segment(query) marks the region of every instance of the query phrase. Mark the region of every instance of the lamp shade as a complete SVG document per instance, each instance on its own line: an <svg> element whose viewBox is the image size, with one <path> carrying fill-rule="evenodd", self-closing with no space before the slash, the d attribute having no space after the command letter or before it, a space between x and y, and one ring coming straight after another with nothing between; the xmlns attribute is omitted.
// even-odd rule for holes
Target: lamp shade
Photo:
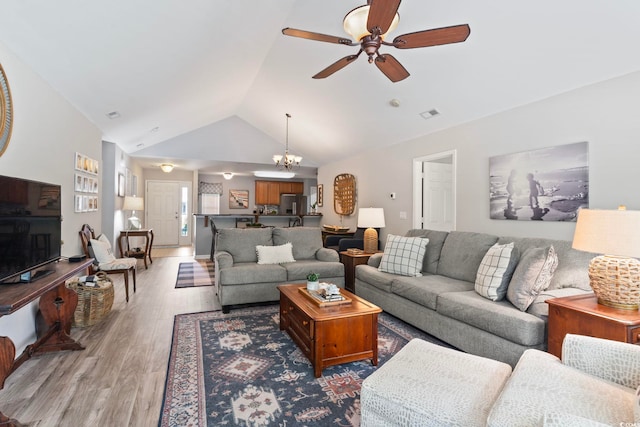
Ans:
<svg viewBox="0 0 640 427"><path fill-rule="evenodd" d="M140 197L130 196L126 196L123 205L122 210L140 211L144 210L144 199Z"/></svg>
<svg viewBox="0 0 640 427"><path fill-rule="evenodd" d="M624 210L625 209L611 210L581 209L579 212L572 245L574 249L608 255L638 258L640 254L640 211Z"/></svg>
<svg viewBox="0 0 640 427"><path fill-rule="evenodd" d="M358 219L357 226L361 228L380 228L385 227L384 210L383 208L360 208L358 212Z"/></svg>

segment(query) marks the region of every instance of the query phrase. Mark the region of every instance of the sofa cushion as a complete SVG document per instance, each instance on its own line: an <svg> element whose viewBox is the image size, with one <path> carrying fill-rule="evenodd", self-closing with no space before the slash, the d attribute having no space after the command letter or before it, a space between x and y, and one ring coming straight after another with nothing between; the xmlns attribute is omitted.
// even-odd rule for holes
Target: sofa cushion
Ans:
<svg viewBox="0 0 640 427"><path fill-rule="evenodd" d="M391 287L392 281L398 277L397 275L379 271L378 268L367 265L357 265L355 274L357 279L361 280L374 287L382 290L386 292L391 292Z"/></svg>
<svg viewBox="0 0 640 427"><path fill-rule="evenodd" d="M411 237L405 237L388 234L383 255L379 268L380 271L405 276L422 276L421 272L424 260L426 250L429 240L425 238Z"/></svg>
<svg viewBox="0 0 640 427"><path fill-rule="evenodd" d="M491 246L497 242L499 237L482 233L452 231L448 234L443 245L438 266L437 274L474 283L477 271L481 261L485 254Z"/></svg>
<svg viewBox="0 0 640 427"><path fill-rule="evenodd" d="M235 263L233 267L221 269L220 271L216 271L216 276L219 276L219 282L225 286L230 285L235 285L276 282L285 283L287 279L287 271L283 266L275 264L267 265L259 265L254 262L246 263Z"/></svg>
<svg viewBox="0 0 640 427"><path fill-rule="evenodd" d="M250 262L257 262L256 246L261 245L268 246L273 245L271 228L219 228L216 243L216 251L225 251L231 254L235 263Z"/></svg>
<svg viewBox="0 0 640 427"><path fill-rule="evenodd" d="M404 235L407 237L424 237L429 239L429 243L427 246L426 253L423 264L422 271L427 273L436 274L442 248L445 240L449 232L423 229L411 229Z"/></svg>
<svg viewBox="0 0 640 427"><path fill-rule="evenodd" d="M544 318L548 317L549 307L546 301L549 299L585 294L591 292L576 288L561 288L559 289L548 289L539 293L526 311L531 314Z"/></svg>
<svg viewBox="0 0 640 427"><path fill-rule="evenodd" d="M553 412L560 412L572 414L609 425L623 425L634 422L633 408L634 390L609 382L562 364L557 357L541 351L527 350L522 356L490 413L487 426L530 426L542 424L544 413Z"/></svg>
<svg viewBox="0 0 640 427"><path fill-rule="evenodd" d="M330 278L344 277L344 265L339 262L324 262L312 260L301 260L294 263L282 264L282 266L287 270L287 282L306 282L307 275L312 272L319 274L319 281L323 282Z"/></svg>
<svg viewBox="0 0 640 427"><path fill-rule="evenodd" d="M290 242L293 246L293 256L296 260L311 259L315 259L317 250L323 247L321 230L317 227L292 227L288 228L273 228L273 245L281 245Z"/></svg>
<svg viewBox="0 0 640 427"><path fill-rule="evenodd" d="M526 311L539 293L548 288L552 277L558 265L558 258L552 245L544 248L529 248L523 254L514 272L507 291L507 298L511 303L522 311Z"/></svg>
<svg viewBox="0 0 640 427"><path fill-rule="evenodd" d="M503 299L506 294L507 289L518 260L517 251L512 243L502 245L495 243L487 252L484 256L478 269L475 282L475 289L478 294L493 301L497 301Z"/></svg>
<svg viewBox="0 0 640 427"><path fill-rule="evenodd" d="M279 264L291 262L295 262L293 255L291 242L286 244L275 246L266 246L260 245L256 246L256 251L258 260L257 263L262 265L265 264Z"/></svg>
<svg viewBox="0 0 640 427"><path fill-rule="evenodd" d="M395 294L433 310L436 310L438 296L443 293L450 292L461 292L473 290L473 284L444 276L426 274L421 277L398 277L393 280L391 286L391 291Z"/></svg>
<svg viewBox="0 0 640 427"><path fill-rule="evenodd" d="M545 323L542 319L517 309L506 300L494 302L480 296L472 290L467 292L451 292L439 294L437 305L437 312L441 314L488 332L515 343L526 346L535 346L542 345L546 342L545 329Z"/></svg>

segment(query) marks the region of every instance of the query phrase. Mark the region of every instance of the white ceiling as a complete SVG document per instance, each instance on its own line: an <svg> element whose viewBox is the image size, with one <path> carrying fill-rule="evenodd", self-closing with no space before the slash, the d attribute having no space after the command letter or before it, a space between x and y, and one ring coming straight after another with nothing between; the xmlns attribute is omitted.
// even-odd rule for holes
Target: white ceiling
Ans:
<svg viewBox="0 0 640 427"><path fill-rule="evenodd" d="M406 0L399 6L400 25L388 38L413 31L469 23L472 33L464 43L403 51L383 46L380 52L393 54L412 75L404 81L392 83L364 56L325 80L315 80L310 77L345 55L357 53L357 48L282 36L284 26L344 37L342 16L366 0L188 0L111 0L107 2L75 0L3 0L0 6L0 41L30 66L102 130L104 140L113 142L148 166L170 161L182 168L242 172L270 164L272 155L284 150L286 112L291 114L289 133L290 151L303 156L305 166L316 166L369 149L391 145L599 81L640 70L640 3L636 0L540 0L533 2L506 0ZM426 121L418 114L436 108L442 114ZM122 117L112 120L105 114L117 110ZM391 107L390 99L400 100L400 107ZM313 168L305 168L303 174L313 174Z"/></svg>

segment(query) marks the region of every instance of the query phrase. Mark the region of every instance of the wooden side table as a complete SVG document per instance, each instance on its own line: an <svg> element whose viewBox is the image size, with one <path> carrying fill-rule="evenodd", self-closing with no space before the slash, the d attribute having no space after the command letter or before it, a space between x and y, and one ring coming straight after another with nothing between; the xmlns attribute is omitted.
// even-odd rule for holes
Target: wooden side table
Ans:
<svg viewBox="0 0 640 427"><path fill-rule="evenodd" d="M636 310L624 310L605 306L597 303L597 299L593 293L546 300L549 305L548 334L548 352L561 358L562 342L567 333L583 335L635 344L640 343L640 312Z"/></svg>
<svg viewBox="0 0 640 427"><path fill-rule="evenodd" d="M122 230L118 239L118 247L122 257L130 257L139 259L143 259L145 268L148 268L147 259L148 257L149 263L153 263L151 256L151 252L154 236L152 229L141 229L137 230ZM145 245L144 249L136 250L130 248L128 237L145 237ZM123 249L122 239L126 239L126 249Z"/></svg>
<svg viewBox="0 0 640 427"><path fill-rule="evenodd" d="M345 267L345 289L353 293L356 293L355 286L355 269L357 265L366 264L370 257L374 254L361 253L363 254L353 254L346 251L339 252L341 261Z"/></svg>

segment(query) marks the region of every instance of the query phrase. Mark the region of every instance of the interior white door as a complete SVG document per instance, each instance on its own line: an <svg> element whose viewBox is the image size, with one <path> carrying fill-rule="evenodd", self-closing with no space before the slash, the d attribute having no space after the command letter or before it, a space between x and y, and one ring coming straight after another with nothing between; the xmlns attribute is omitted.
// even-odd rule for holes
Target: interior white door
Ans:
<svg viewBox="0 0 640 427"><path fill-rule="evenodd" d="M180 233L180 184L177 182L159 181L149 181L147 184L147 192L146 196L147 206L147 225L154 230L154 245L163 246L175 246L179 245Z"/></svg>
<svg viewBox="0 0 640 427"><path fill-rule="evenodd" d="M434 230L446 231L450 231L454 229L453 188L453 176L452 172L453 168L452 164L432 162L423 162L423 193L422 200L423 224L422 228Z"/></svg>

